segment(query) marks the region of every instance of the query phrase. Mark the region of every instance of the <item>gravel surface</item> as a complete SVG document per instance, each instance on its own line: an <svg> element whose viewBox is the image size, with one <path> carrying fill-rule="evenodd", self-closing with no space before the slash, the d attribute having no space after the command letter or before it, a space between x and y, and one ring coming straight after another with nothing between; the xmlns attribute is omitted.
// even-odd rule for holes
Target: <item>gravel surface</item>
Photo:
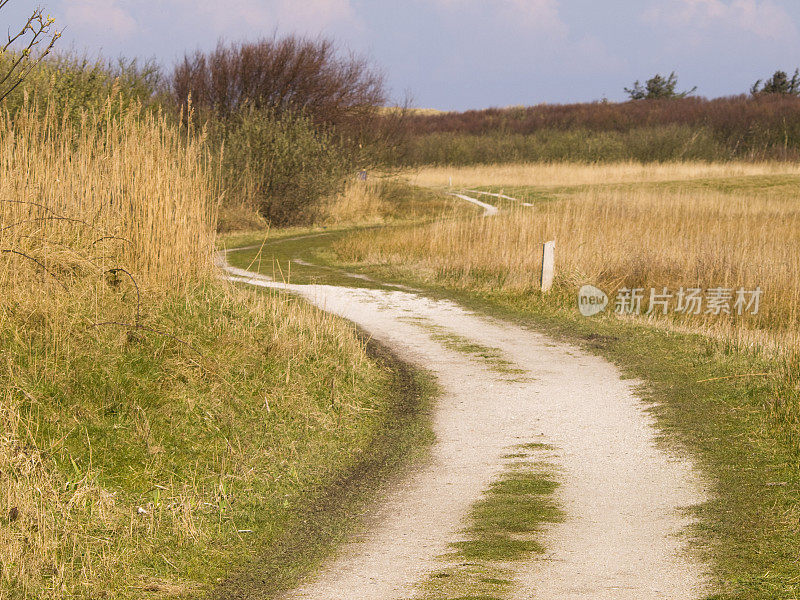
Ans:
<svg viewBox="0 0 800 600"><path fill-rule="evenodd" d="M515 580L518 599L689 600L705 595L705 570L683 534L690 523L685 508L704 500L702 481L687 460L673 455L657 442L658 433L644 403L636 395L634 382L623 380L615 367L604 360L530 330L472 313L451 302L433 300L410 292L314 285L286 285L228 266L229 278L259 286L280 288L302 295L322 309L351 320L406 360L434 372L443 390L434 413L435 442L428 461L401 481L386 487L360 534L354 536L326 566L287 597L294 599L323 600L392 600L412 597L415 586L437 569L437 560L459 536L467 511L505 467L503 458L516 445L535 442L551 445L545 458L556 467L557 499L567 516L563 523L549 525L543 537L548 554L521 566ZM496 349L526 374L512 380L470 356L455 352L433 340L423 322Z"/></svg>

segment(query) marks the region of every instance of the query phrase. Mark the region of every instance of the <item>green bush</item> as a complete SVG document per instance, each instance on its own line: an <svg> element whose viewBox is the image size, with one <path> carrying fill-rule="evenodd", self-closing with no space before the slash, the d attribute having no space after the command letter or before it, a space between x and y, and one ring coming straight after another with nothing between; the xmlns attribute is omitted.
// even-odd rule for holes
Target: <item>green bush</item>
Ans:
<svg viewBox="0 0 800 600"><path fill-rule="evenodd" d="M301 114L246 108L225 123L218 123L212 135L221 149L221 168L229 202L252 205L274 225L305 223L313 220L320 200L342 189L347 172L352 168L349 154L335 143L330 134L317 129L309 118Z"/></svg>
<svg viewBox="0 0 800 600"><path fill-rule="evenodd" d="M77 119L81 110L97 110L103 108L110 96L114 97L116 108L123 109L136 101L146 105L157 106L161 80L160 72L157 65L151 62L140 63L135 59L130 60L121 58L116 61L108 61L101 59L92 60L85 56L72 53L51 54L33 69L22 84L5 99L5 108L13 114L30 98L45 102L60 115L69 115ZM0 56L0 72L4 72L16 56L10 52Z"/></svg>

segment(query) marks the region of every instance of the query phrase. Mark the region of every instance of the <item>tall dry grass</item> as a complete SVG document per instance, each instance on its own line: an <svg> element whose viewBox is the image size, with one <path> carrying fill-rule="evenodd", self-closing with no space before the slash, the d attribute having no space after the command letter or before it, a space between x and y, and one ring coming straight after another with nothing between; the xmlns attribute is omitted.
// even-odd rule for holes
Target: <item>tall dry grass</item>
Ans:
<svg viewBox="0 0 800 600"><path fill-rule="evenodd" d="M800 165L789 163L763 162L759 163L740 162L722 163L687 162L669 163L655 163L621 162L608 164L542 163L520 163L479 165L468 167L425 167L415 171L409 180L416 185L436 187L449 186L452 180L453 187L505 186L509 187L587 185L606 183L634 183L722 177L739 177L749 175L800 175Z"/></svg>
<svg viewBox="0 0 800 600"><path fill-rule="evenodd" d="M389 210L386 202L381 196L380 182L366 181L351 179L346 184L343 190L325 203L321 210L323 222L335 225L349 223L360 223L381 222L385 213Z"/></svg>
<svg viewBox="0 0 800 600"><path fill-rule="evenodd" d="M146 285L175 287L209 273L214 239L213 229L215 185L207 170L207 156L203 143L189 132L182 133L163 117L134 108L115 115L111 99L103 111L83 115L78 126L45 108L31 105L11 117L7 114L0 115L0 237L4 254L0 271L0 286L25 293L24 285L43 278L57 287L107 266L125 267Z"/></svg>
<svg viewBox="0 0 800 600"><path fill-rule="evenodd" d="M69 378L71 360L89 345L96 324L105 322L134 336L166 294L183 291L211 277L216 185L209 173L203 140L170 124L165 117L134 108L117 110L109 99L103 111L81 114L78 124L66 115L60 119L51 108L30 103L14 114L0 113L0 345L4 355L0 396L0 598L61 597L74 593L77 583L102 579L114 553L112 537L141 529L128 507L119 507L115 495L97 484L98 471L91 464L72 480L53 466L52 455L60 446L59 440L40 448L36 436L39 420L30 416L56 410L32 394L29 386L46 381L56 389L61 378ZM185 501L173 515L176 523L184 517ZM97 540L97 530L107 530L110 539Z"/></svg>
<svg viewBox="0 0 800 600"><path fill-rule="evenodd" d="M214 172L202 137L155 114L115 107L62 121L49 108L30 105L16 116L0 115L0 536L0 600L200 595L228 575L244 556L260 555L297 528L298 511L319 500L319 492L360 460L390 411L389 374L369 358L354 329L292 296L252 293L213 280L212 262L219 174Z"/></svg>
<svg viewBox="0 0 800 600"><path fill-rule="evenodd" d="M412 184L433 187L452 186L458 188L493 186L521 187L528 186L565 186L619 183L651 182L692 179L800 173L800 165L792 163L762 162L758 163L744 162L714 163L697 162L651 163L644 164L632 161L606 164L542 163L489 164L463 167L424 167L414 172L409 178Z"/></svg>
<svg viewBox="0 0 800 600"><path fill-rule="evenodd" d="M402 266L426 278L461 288L536 294L541 266L541 243L556 239L557 247L555 300L574 305L578 286L591 283L605 290L613 302L619 288L669 288L675 293L680 287L764 289L759 315L734 316L703 315L682 319L676 323L693 330L714 331L754 343L800 346L800 204L796 193L784 187L760 190L758 194L669 185L624 189L584 188L560 200L511 210L495 217L442 221L422 227L362 234L340 244L337 250L349 259ZM537 181L541 185L562 185L575 182L608 181L637 176L634 165L621 165L604 172L602 167L576 167L544 165L531 172L521 169L510 173L515 183ZM765 165L689 165L641 169L638 176L645 180L648 174L670 180L695 176L796 172L796 167ZM471 184L478 183L481 172L460 170ZM486 179L506 184L510 180L486 169ZM426 181L440 181L445 170L429 171Z"/></svg>

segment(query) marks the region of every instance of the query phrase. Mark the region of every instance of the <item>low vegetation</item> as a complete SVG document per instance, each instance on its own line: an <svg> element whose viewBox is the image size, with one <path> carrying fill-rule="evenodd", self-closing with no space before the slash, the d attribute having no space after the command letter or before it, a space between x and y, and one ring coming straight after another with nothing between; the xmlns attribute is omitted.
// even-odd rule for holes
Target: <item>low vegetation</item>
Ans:
<svg viewBox="0 0 800 600"><path fill-rule="evenodd" d="M629 160L641 162L759 160L795 160L800 146L800 99L793 94L759 93L711 100L692 97L639 100L620 103L600 102L563 105L543 105L432 114L410 114L404 122L405 142L394 155L395 163L409 166L432 165L463 165L533 161L615 162Z"/></svg>
<svg viewBox="0 0 800 600"><path fill-rule="evenodd" d="M534 206L496 198L506 211L495 217L474 217L378 232L358 231L334 243L334 249L349 269L371 264L368 273L453 298L467 306L547 331L550 335L579 344L616 362L626 375L644 382L641 393L654 402L653 411L666 439L680 452L689 452L707 477L709 501L698 507L694 545L711 564L715 600L794 598L800 573L797 536L799 415L797 258L795 250L797 172L791 164L649 165L626 164L609 166L532 165L483 170L486 191L517 198ZM758 315L645 316L650 288L719 286L763 287L765 295ZM607 312L589 319L579 314L576 305L577 289L588 282L607 290L611 304ZM474 188L482 174L478 169L423 169L418 179L444 186L449 181ZM538 292L542 241L557 240L556 287L548 295ZM616 288L630 286L647 288L640 317L614 315ZM482 592L491 597L502 588Z"/></svg>
<svg viewBox="0 0 800 600"><path fill-rule="evenodd" d="M230 215L257 213L272 225L306 224L319 218L320 205L323 200L334 196L342 191L342 183L348 176L349 163L327 134L316 131L309 118L291 113L278 114L269 109L260 111L252 109L241 111L224 123L215 125L212 132L215 147L221 148L220 165L226 192L231 197L225 200L223 229L233 229L236 223Z"/></svg>
<svg viewBox="0 0 800 600"><path fill-rule="evenodd" d="M344 192L346 181L358 171L380 164L398 116L387 115L379 120L381 106L387 101L383 76L366 60L340 51L332 41L325 39L308 39L291 35L238 44L221 44L212 52L187 54L166 81L172 109L186 116L192 111L209 124L212 140L221 157L219 166L225 182L226 194L223 226L232 229L246 212L257 212L273 226L309 224L324 218L322 206Z"/></svg>

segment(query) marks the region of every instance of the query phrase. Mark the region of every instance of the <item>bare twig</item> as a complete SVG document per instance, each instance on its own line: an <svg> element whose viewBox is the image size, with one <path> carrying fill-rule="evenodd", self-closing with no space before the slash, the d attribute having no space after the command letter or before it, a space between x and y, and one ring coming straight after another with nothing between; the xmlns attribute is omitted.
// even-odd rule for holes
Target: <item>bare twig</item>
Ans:
<svg viewBox="0 0 800 600"><path fill-rule="evenodd" d="M44 222L49 221L64 221L72 223L82 224L91 229L99 232L100 230L86 221L80 219L62 216L63 215L53 215L55 216L39 217L31 219L26 219L1 228L0 227L0 232L28 223Z"/></svg>
<svg viewBox="0 0 800 600"><path fill-rule="evenodd" d="M12 249L0 249L0 253L7 254L13 254L27 259L35 263L43 270L48 274L60 285L66 290L68 289L66 285L57 278L55 274L50 271L42 262L22 252Z"/></svg>
<svg viewBox="0 0 800 600"><path fill-rule="evenodd" d="M100 242L107 240L116 240L125 242L132 245L133 243L129 240L118 236L108 235L97 239L90 245L94 245Z"/></svg>
<svg viewBox="0 0 800 600"><path fill-rule="evenodd" d="M47 239L42 239L41 241L47 246L54 246L59 247L82 260L87 262L95 268L99 270L103 267L95 261L98 259L109 258L112 257L99 257L91 258L80 253L68 244ZM22 234L17 237L22 238L27 238L36 239L40 236Z"/></svg>
<svg viewBox="0 0 800 600"><path fill-rule="evenodd" d="M43 204L31 201L14 200L4 199L0 199L0 202L4 203L17 204L24 204L34 206L53 214L59 216L52 209L48 207Z"/></svg>
<svg viewBox="0 0 800 600"><path fill-rule="evenodd" d="M14 51L15 57L11 65L0 79L0 88L10 82L10 84L5 91L0 91L0 102L16 89L51 51L63 32L53 29L55 21L51 16L45 16L41 8L36 8L21 28L15 33L8 32L6 41L0 48L0 56L10 51L12 45L22 39L22 48ZM4 8L9 0L1 0L0 9ZM26 43L23 39L30 34ZM42 42L46 42L43 47Z"/></svg>

